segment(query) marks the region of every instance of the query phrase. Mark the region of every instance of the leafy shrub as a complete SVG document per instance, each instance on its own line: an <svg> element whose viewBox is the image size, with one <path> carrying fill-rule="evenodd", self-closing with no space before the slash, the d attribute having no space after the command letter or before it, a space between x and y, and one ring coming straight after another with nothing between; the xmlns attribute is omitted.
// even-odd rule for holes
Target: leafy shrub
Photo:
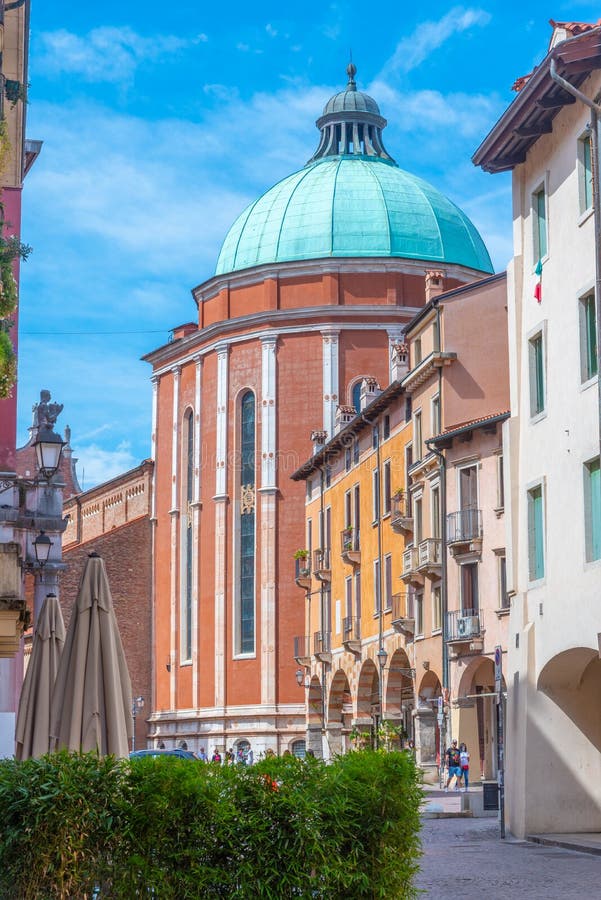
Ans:
<svg viewBox="0 0 601 900"><path fill-rule="evenodd" d="M129 762L89 755L55 754L27 762L0 761L0 808L4 814L0 834L0 896L9 900L92 898L122 900L144 896L169 900L195 898L297 898L332 900L416 897L413 882L419 859L419 807L421 793L412 756L406 753L353 752L326 765L315 759L269 758L251 767L205 765L171 757L135 759Z"/></svg>

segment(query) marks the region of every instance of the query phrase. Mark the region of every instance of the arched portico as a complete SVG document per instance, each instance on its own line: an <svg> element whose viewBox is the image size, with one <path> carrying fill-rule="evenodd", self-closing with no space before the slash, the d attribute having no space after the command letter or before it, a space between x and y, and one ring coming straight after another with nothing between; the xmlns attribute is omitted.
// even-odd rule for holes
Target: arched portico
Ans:
<svg viewBox="0 0 601 900"><path fill-rule="evenodd" d="M470 771L472 780L479 778L487 780L497 779L497 718L494 669L494 663L490 657L477 657L469 662L461 676L452 710L452 737L466 744L470 755ZM501 688L505 690L504 681Z"/></svg>
<svg viewBox="0 0 601 900"><path fill-rule="evenodd" d="M372 660L366 659L362 666L358 681L356 713L353 723L360 732L369 734L372 742L375 738L375 734L381 713L379 693L379 675L375 664Z"/></svg>
<svg viewBox="0 0 601 900"><path fill-rule="evenodd" d="M413 710L415 705L414 690L412 671L406 651L400 647L392 655L388 669L388 676L385 688L385 699L384 718L390 721L396 726L401 728L404 740L413 740Z"/></svg>
<svg viewBox="0 0 601 900"><path fill-rule="evenodd" d="M348 740L352 715L352 704L350 686L346 673L340 668L335 674L331 684L327 709L327 737L331 754L339 754L345 752L349 749Z"/></svg>
<svg viewBox="0 0 601 900"><path fill-rule="evenodd" d="M440 733L437 718L438 699L442 694L441 682L437 674L432 670L427 670L421 679L417 692L417 703L413 713L414 721L414 736L416 752L416 760L419 766L424 769L426 780L433 782L437 780L438 772Z"/></svg>
<svg viewBox="0 0 601 900"><path fill-rule="evenodd" d="M323 694L321 684L318 677L315 674L311 679L308 690L306 719L307 717L307 749L311 749L316 757L322 758L323 752L322 740L323 718Z"/></svg>

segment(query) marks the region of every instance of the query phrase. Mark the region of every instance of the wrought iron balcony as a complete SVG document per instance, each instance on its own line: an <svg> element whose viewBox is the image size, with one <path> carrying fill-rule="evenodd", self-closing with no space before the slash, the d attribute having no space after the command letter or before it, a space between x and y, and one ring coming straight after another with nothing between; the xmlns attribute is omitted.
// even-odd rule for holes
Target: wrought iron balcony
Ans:
<svg viewBox="0 0 601 900"><path fill-rule="evenodd" d="M446 639L448 643L465 643L469 644L481 640L483 635L482 618L481 611L474 609L466 609L464 610L455 610L447 613L447 632Z"/></svg>
<svg viewBox="0 0 601 900"><path fill-rule="evenodd" d="M447 514L447 542L449 546L464 544L482 540L482 515L481 510L469 508Z"/></svg>
<svg viewBox="0 0 601 900"><path fill-rule="evenodd" d="M394 530L398 531L413 532L413 524L411 500L411 494L407 491L402 491L396 493L391 499L391 524Z"/></svg>
<svg viewBox="0 0 601 900"><path fill-rule="evenodd" d="M313 573L316 578L322 581L327 582L331 581L331 573L330 550L329 548L319 548L314 550L313 559Z"/></svg>
<svg viewBox="0 0 601 900"><path fill-rule="evenodd" d="M360 543L360 530L350 526L341 531L341 554L343 561L350 564L359 565L361 560Z"/></svg>
<svg viewBox="0 0 601 900"><path fill-rule="evenodd" d="M396 593L392 595L392 624L395 630L409 636L414 634L415 628L414 599L414 594L412 591Z"/></svg>
<svg viewBox="0 0 601 900"><path fill-rule="evenodd" d="M302 636L294 636L294 660L300 665L309 666L311 662L311 640L310 635L306 635Z"/></svg>
<svg viewBox="0 0 601 900"><path fill-rule="evenodd" d="M438 573L441 568L441 540L437 538L429 538L420 542L418 548L419 555L418 564L418 570L430 573Z"/></svg>
<svg viewBox="0 0 601 900"><path fill-rule="evenodd" d="M348 616L343 619L343 643L346 649L359 654L361 647L361 622L359 617Z"/></svg>
<svg viewBox="0 0 601 900"><path fill-rule="evenodd" d="M298 586L306 590L309 590L311 585L311 575L309 553L305 556L295 558L295 581Z"/></svg>
<svg viewBox="0 0 601 900"><path fill-rule="evenodd" d="M328 631L316 631L313 636L313 646L314 656L321 661L331 663L331 633Z"/></svg>

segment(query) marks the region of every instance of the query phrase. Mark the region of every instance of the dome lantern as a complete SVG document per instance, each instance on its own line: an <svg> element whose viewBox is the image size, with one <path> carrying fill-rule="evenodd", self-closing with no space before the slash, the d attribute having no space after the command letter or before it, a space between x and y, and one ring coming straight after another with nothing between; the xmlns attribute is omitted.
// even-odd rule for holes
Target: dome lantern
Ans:
<svg viewBox="0 0 601 900"><path fill-rule="evenodd" d="M322 116L315 122L322 135L317 150L307 165L326 157L347 156L359 156L382 159L395 164L393 160L384 147L382 139L382 130L387 124L387 120L381 116L378 105L372 97L358 90L355 82L356 66L350 61L347 67L348 82L344 91L335 94L325 105Z"/></svg>

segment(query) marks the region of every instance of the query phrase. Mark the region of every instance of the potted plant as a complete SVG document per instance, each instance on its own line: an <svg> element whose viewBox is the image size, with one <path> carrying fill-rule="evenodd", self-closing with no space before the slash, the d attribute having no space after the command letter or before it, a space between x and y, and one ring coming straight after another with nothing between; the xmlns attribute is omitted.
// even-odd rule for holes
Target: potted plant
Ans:
<svg viewBox="0 0 601 900"><path fill-rule="evenodd" d="M308 577L310 574L310 569L308 561L309 551L305 549L298 549L294 554L294 558L296 562L296 577Z"/></svg>

